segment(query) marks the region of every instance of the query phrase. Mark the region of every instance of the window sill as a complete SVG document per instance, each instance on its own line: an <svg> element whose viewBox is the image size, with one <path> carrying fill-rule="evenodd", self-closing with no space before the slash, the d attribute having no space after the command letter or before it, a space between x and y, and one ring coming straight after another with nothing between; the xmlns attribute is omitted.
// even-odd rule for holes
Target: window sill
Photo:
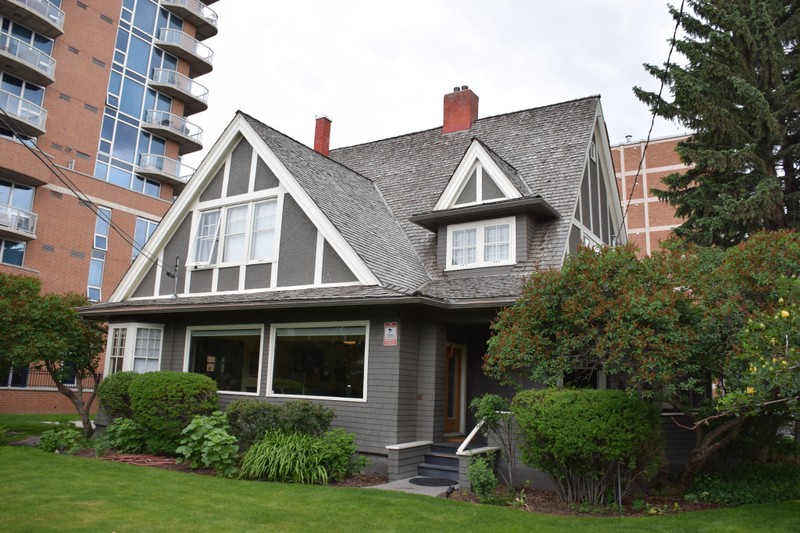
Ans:
<svg viewBox="0 0 800 533"><path fill-rule="evenodd" d="M493 263L472 265L462 266L449 266L444 269L445 272L454 271L474 270L479 269L486 269L496 267L509 266L513 266L517 263L513 261L506 261L504 262L499 262Z"/></svg>

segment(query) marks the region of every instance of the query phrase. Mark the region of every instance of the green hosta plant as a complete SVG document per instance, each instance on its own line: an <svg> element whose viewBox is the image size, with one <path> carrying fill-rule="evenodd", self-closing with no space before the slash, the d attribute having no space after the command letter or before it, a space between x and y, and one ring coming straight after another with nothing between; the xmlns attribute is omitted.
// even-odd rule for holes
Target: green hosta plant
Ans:
<svg viewBox="0 0 800 533"><path fill-rule="evenodd" d="M228 425L225 417L221 411L217 411L208 416L195 416L181 433L183 437L175 453L184 456L178 458L176 462L187 462L191 468L212 468L220 475L230 478L236 471L236 461L238 450L235 437L228 432Z"/></svg>
<svg viewBox="0 0 800 533"><path fill-rule="evenodd" d="M107 444L108 448L124 453L142 453L145 449L145 441L143 433L139 426L129 418L116 418L112 424L107 427L103 434L102 440Z"/></svg>
<svg viewBox="0 0 800 533"><path fill-rule="evenodd" d="M85 437L82 430L71 423L67 422L59 423L54 429L44 431L41 435L39 447L42 451L70 454L75 453L84 448L88 447L89 441Z"/></svg>

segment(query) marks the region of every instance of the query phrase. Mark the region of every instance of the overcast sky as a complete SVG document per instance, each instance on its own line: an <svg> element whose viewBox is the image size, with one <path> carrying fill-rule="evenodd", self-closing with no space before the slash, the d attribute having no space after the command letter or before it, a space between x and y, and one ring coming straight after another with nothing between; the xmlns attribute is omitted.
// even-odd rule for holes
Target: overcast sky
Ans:
<svg viewBox="0 0 800 533"><path fill-rule="evenodd" d="M219 35L204 42L214 51L214 70L197 81L210 88L209 110L189 118L204 129L205 150L184 159L195 168L239 109L305 144L313 144L314 118L323 114L332 119L331 148L345 146L442 126L442 97L456 86L467 85L479 96L479 118L600 94L612 145L624 141L627 134L637 140L645 138L651 121L647 108L634 97L631 88L635 84L657 92L659 82L645 73L641 63L664 63L674 25L663 0L436 0L399 2L340 0L296 0L284 2L256 0L224 0L210 6L219 14ZM681 133L683 129L664 121L656 122L654 137Z"/></svg>

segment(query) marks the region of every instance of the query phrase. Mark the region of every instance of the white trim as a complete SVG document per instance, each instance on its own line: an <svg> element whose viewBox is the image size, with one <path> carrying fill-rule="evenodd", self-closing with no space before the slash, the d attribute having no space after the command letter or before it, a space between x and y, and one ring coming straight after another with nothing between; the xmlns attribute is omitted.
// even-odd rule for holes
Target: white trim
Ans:
<svg viewBox="0 0 800 533"><path fill-rule="evenodd" d="M255 186L256 172L258 159L258 155L256 150L252 150L251 155L250 172L248 184L248 191L255 191Z"/></svg>
<svg viewBox="0 0 800 533"><path fill-rule="evenodd" d="M323 256L324 248L324 238L319 230L317 232L316 247L314 279L314 285L322 285Z"/></svg>
<svg viewBox="0 0 800 533"><path fill-rule="evenodd" d="M136 334L139 329L157 329L161 331L158 362L158 369L161 370L161 365L163 353L164 331L164 324L131 322L109 323L106 345L105 362L105 369L111 369L111 353L113 342L113 329L126 329L125 346L123 352L123 362L121 371L133 371L136 343Z"/></svg>
<svg viewBox="0 0 800 533"><path fill-rule="evenodd" d="M217 325L190 326L186 328L183 362L183 372L190 372L189 365L191 346L192 332L197 331L215 331L234 332L238 330L250 330L257 329L259 332L259 349L258 370L256 392L231 391L221 390L217 390L218 393L225 394L255 397L259 396L261 391L261 382L264 357L264 324L221 324Z"/></svg>
<svg viewBox="0 0 800 533"><path fill-rule="evenodd" d="M265 397L272 398L308 399L357 403L366 403L368 398L368 390L369 374L368 369L370 338L370 324L369 320L351 321L306 322L294 323L271 323L270 328L268 363ZM364 374L363 381L363 398L332 397L326 396L298 395L280 394L272 393L272 386L274 367L274 354L278 329L305 328L345 327L348 326L364 326L365 330L364 357L363 370Z"/></svg>
<svg viewBox="0 0 800 533"><path fill-rule="evenodd" d="M484 171L489 173L490 178L494 181L505 197L484 201L476 201L475 204L488 203L522 197L521 193L513 185L505 174L477 140L473 140L449 181L436 204L433 210L443 210L452 208L467 182L474 167L479 162ZM481 198L481 192L477 191L476 198ZM459 204L460 207L474 204Z"/></svg>
<svg viewBox="0 0 800 533"><path fill-rule="evenodd" d="M362 286L361 282L354 281L350 282L342 282L319 285L313 285L313 284L293 286L258 288L241 290L221 291L220 292L213 290L210 292L187 293L182 295L183 298L204 297L223 294L250 294L262 292L271 292L301 290L312 288L328 288L358 286ZM167 295L130 297L127 301L168 299L173 297L171 293ZM219 269L214 268L215 276ZM199 271L210 269L197 269Z"/></svg>
<svg viewBox="0 0 800 533"><path fill-rule="evenodd" d="M508 217L457 224L447 225L446 258L445 271L461 270L479 268L483 268L516 264L516 217ZM484 262L484 228L488 226L506 224L509 226L509 260L488 263ZM452 265L452 254L453 232L465 229L472 229L476 229L476 263L467 265Z"/></svg>
<svg viewBox="0 0 800 533"><path fill-rule="evenodd" d="M430 446L434 441L413 441L411 442L401 443L390 445L385 446L385 449L390 450L402 450L421 447Z"/></svg>

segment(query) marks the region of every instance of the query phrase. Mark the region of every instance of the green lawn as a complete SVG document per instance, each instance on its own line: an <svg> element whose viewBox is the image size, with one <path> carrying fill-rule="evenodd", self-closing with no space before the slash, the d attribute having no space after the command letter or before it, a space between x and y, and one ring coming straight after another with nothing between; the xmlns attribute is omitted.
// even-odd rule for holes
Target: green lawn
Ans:
<svg viewBox="0 0 800 533"><path fill-rule="evenodd" d="M43 431L54 428L52 422L67 421L76 421L79 419L77 414L53 414L43 415L21 414L0 414L0 426L5 428L9 432L13 432L16 434L10 436L10 440L14 441L24 439L32 435L40 435Z"/></svg>
<svg viewBox="0 0 800 533"><path fill-rule="evenodd" d="M2 510L0 514L0 531L114 531L118 533L149 531L449 531L465 532L484 531L693 531L704 532L800 531L800 502L734 508L703 512L639 518L557 517L533 514L515 510L377 490L277 484L231 480L45 453L33 448L0 447Z"/></svg>

